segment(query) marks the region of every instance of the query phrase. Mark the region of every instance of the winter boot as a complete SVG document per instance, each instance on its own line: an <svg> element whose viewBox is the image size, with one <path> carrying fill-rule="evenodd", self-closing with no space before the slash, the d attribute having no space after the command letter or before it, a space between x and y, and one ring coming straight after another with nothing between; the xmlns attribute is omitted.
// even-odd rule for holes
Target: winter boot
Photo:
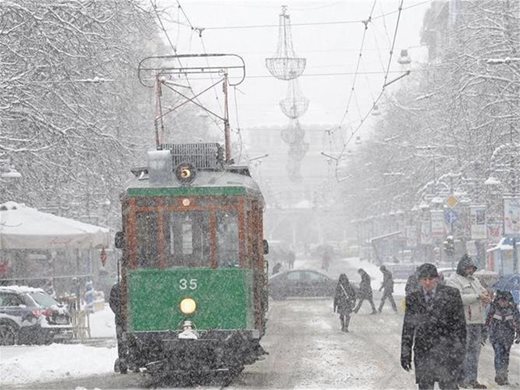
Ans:
<svg viewBox="0 0 520 390"><path fill-rule="evenodd" d="M341 331L345 331L345 322L343 317L340 318L341 326Z"/></svg>
<svg viewBox="0 0 520 390"><path fill-rule="evenodd" d="M496 372L495 382L499 385L509 385L508 378L508 371L503 369Z"/></svg>
<svg viewBox="0 0 520 390"><path fill-rule="evenodd" d="M344 332L349 332L348 327L349 327L350 317L351 316L347 316L345 319L345 327Z"/></svg>

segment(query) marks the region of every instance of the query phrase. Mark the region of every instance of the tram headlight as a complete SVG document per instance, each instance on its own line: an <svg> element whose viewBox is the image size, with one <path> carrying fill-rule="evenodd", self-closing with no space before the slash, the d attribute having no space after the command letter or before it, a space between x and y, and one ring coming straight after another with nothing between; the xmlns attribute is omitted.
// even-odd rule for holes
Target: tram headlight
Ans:
<svg viewBox="0 0 520 390"><path fill-rule="evenodd" d="M182 313L186 315L189 315L194 313L197 307L197 305L194 299L190 298L184 298L180 303L179 307Z"/></svg>
<svg viewBox="0 0 520 390"><path fill-rule="evenodd" d="M175 175L178 181L183 184L189 184L195 179L197 171L194 165L188 162L182 162L175 167Z"/></svg>

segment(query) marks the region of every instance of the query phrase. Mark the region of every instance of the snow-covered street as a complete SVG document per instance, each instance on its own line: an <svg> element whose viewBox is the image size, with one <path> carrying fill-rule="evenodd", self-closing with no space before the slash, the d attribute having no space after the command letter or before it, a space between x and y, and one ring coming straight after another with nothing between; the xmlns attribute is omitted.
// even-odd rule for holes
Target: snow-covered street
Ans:
<svg viewBox="0 0 520 390"><path fill-rule="evenodd" d="M415 389L414 374L403 371L399 365L400 335L402 323L402 313L394 314L388 305L380 315L370 315L369 306L365 303L358 314L353 316L349 333L340 332L337 315L332 312L332 301L325 299L290 299L280 302L271 301L267 333L263 340L263 346L269 353L264 360L247 367L229 388L305 388L372 389ZM130 373L124 376L112 373L113 363L116 356L114 323L111 310L107 308L90 316L92 337L88 345L74 344L54 344L47 346L24 346L0 347L0 386L4 389L87 389L138 388L147 386L146 379L140 374ZM330 276L336 278L339 272L346 272L357 285L355 270L359 267L366 269L373 278L372 287L377 290L381 280L377 266L351 258L335 261L329 271ZM488 342L482 351L480 362L480 380L490 387L494 387L493 351ZM517 385L520 381L520 348L517 344L513 348L510 369L510 380ZM316 263L311 260L296 262L298 268L316 267ZM396 289L399 303L402 298L403 284L397 284ZM380 296L376 291L375 300L377 305ZM501 389L516 388L502 386Z"/></svg>

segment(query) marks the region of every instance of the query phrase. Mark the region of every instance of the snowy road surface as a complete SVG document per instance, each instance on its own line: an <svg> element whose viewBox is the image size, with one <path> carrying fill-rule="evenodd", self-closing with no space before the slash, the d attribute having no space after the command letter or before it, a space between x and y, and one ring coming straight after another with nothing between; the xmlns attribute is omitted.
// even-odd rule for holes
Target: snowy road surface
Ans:
<svg viewBox="0 0 520 390"><path fill-rule="evenodd" d="M252 388L285 389L289 388L316 389L332 388L341 389L415 389L414 374L403 371L399 366L400 336L402 321L402 313L395 315L387 305L381 315L370 315L367 303L352 319L349 333L340 332L338 316L332 312L332 300L320 299L290 299L280 302L270 302L269 322L266 335L261 343L269 353L266 359L246 368L229 388L234 389ZM26 346L0 347L0 388L5 389L111 389L144 388L150 383L140 374L119 375L112 373L112 365L115 358L113 319L110 309L91 315L93 337L106 337L105 341L97 346L75 345ZM493 349L487 343L481 354L479 380L492 388L508 389L519 388L520 376L520 345L514 345L510 369L510 380L517 386L499 387L494 382ZM336 279L338 271L347 272L353 282L357 283L355 272L360 263L355 261L337 263L328 273ZM373 277L373 286L376 290L381 280L377 267L369 264L361 264ZM380 296L376 292L375 300L377 306ZM313 266L312 262L298 265ZM402 291L402 286L397 286L396 291Z"/></svg>

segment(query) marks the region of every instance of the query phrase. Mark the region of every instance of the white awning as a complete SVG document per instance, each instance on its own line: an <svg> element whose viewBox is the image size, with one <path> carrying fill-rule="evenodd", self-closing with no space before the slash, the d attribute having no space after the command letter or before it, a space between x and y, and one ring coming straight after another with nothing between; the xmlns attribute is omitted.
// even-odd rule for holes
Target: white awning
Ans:
<svg viewBox="0 0 520 390"><path fill-rule="evenodd" d="M76 248L83 249L108 247L110 240L109 229L38 211L37 209L13 202L0 203L0 249L53 249Z"/></svg>

